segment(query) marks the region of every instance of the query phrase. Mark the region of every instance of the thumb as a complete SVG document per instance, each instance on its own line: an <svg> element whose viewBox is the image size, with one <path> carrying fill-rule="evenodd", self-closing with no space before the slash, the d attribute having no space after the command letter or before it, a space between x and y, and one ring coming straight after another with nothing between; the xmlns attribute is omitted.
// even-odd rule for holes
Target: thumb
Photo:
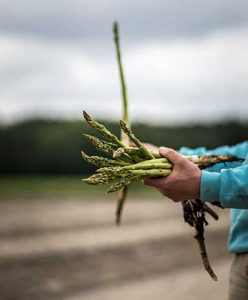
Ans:
<svg viewBox="0 0 248 300"><path fill-rule="evenodd" d="M180 163L185 160L184 159L184 158L173 149L164 147L160 147L159 150L160 155L169 159L171 163L176 164Z"/></svg>

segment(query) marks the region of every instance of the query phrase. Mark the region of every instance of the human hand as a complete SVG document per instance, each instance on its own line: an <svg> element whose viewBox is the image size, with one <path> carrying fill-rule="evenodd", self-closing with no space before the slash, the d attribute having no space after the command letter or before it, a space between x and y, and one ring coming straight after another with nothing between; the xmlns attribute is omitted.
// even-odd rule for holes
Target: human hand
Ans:
<svg viewBox="0 0 248 300"><path fill-rule="evenodd" d="M157 188L163 195L168 197L174 201L177 202L186 200L199 198L200 194L200 184L201 172L199 168L193 163L189 161L172 149L163 147L161 147L157 150L159 150L160 155L166 157L170 160L173 165L173 171L169 176L161 178L149 178L144 180L144 184Z"/></svg>

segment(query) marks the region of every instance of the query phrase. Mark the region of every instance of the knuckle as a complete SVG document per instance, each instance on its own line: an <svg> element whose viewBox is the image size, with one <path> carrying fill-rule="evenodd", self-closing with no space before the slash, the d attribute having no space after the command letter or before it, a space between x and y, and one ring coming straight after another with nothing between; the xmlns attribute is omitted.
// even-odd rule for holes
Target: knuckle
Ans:
<svg viewBox="0 0 248 300"><path fill-rule="evenodd" d="M174 150L170 148L167 148L165 152L166 155L170 155L174 153Z"/></svg>
<svg viewBox="0 0 248 300"><path fill-rule="evenodd" d="M184 157L180 155L177 160L178 163L180 164L184 164L188 162Z"/></svg>

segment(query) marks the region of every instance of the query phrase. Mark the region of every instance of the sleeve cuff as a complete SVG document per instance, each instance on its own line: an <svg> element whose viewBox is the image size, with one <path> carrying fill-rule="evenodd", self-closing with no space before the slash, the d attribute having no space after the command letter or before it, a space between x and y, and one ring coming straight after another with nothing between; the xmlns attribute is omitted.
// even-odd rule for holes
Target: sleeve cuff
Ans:
<svg viewBox="0 0 248 300"><path fill-rule="evenodd" d="M202 202L208 202L219 201L220 189L221 178L219 173L210 172L206 171L202 171L201 178L200 198Z"/></svg>

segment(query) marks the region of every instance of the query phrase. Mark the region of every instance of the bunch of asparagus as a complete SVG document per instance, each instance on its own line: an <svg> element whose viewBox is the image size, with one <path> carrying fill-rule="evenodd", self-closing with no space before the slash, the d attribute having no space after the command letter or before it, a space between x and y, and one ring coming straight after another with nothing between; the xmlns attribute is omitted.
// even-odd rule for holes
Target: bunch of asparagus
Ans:
<svg viewBox="0 0 248 300"><path fill-rule="evenodd" d="M167 158L161 157L159 153L153 152L146 148L133 133L124 121L120 121L120 126L124 134L128 136L134 147L129 146L120 141L117 137L104 126L93 119L84 111L83 113L84 117L88 124L102 134L107 140L102 140L94 136L83 134L93 145L97 149L112 157L110 158L95 156L89 156L84 152L82 150L82 155L85 160L86 161L99 167L95 174L83 180L86 183L94 185L112 183L112 185L107 189L106 194L120 190L136 181L151 177L153 178L167 176L172 172L173 166ZM197 164L201 168L208 167L216 163L241 160L237 157L228 155L206 155L202 156L189 156L185 158Z"/></svg>

